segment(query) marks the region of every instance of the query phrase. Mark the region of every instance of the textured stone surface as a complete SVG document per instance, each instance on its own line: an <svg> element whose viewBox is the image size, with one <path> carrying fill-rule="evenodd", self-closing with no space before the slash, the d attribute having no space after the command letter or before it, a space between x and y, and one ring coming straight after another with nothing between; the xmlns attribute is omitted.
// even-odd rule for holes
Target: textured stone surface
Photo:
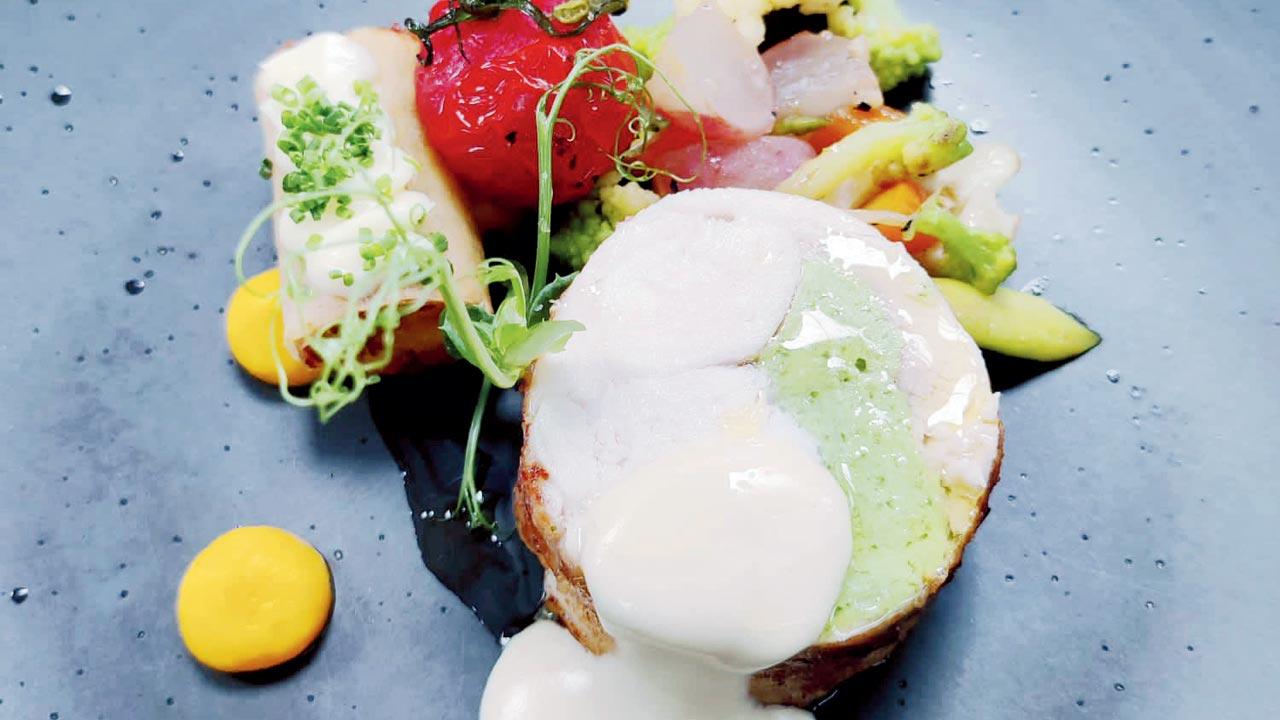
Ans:
<svg viewBox="0 0 1280 720"><path fill-rule="evenodd" d="M255 63L284 40L314 30L393 22L426 3L339 0L208 3L9 0L0 6L0 291L0 429L0 586L30 588L24 603L0 603L0 718L421 717L471 719L497 644L421 564L400 478L361 404L322 428L229 365L219 311L235 284L229 261L235 237L269 192L256 174L260 149L250 92ZM1103 3L903 3L942 28L947 57L934 72L934 101L1022 151L1026 167L1005 200L1024 215L1017 286L1046 275L1048 296L1089 320L1106 341L1088 356L1011 389L1002 406L1008 433L1004 479L963 568L889 664L857 680L828 716L944 718L1260 716L1280 705L1275 528L1280 508L1275 482L1280 313L1274 122L1280 88L1271 72L1280 43L1280 9L1259 1L1216 8L1190 2ZM331 558L337 591L333 627L311 662L289 677L258 685L205 673L185 657L172 620L173 595L183 566L200 546L233 525L268 522L299 532ZM638 14L656 17L656 2L636 0ZM59 84L71 89L70 103L50 101Z"/></svg>

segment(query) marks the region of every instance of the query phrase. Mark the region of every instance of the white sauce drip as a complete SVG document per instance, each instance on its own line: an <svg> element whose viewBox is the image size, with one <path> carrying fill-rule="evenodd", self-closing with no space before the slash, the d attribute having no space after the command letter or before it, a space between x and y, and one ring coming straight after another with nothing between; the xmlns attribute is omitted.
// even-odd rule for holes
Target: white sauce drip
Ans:
<svg viewBox="0 0 1280 720"><path fill-rule="evenodd" d="M615 650L602 658L589 655L559 626L540 622L511 641L489 679L481 709L481 720L556 720L597 717L693 720L803 718L810 714L792 709L759 707L747 694L749 674L789 658L818 639L839 595L852 550L850 516L845 496L799 428L765 412L761 403L726 415L716 435L683 445L632 471L592 504L582 534L582 566L603 626L618 642Z"/></svg>
<svg viewBox="0 0 1280 720"><path fill-rule="evenodd" d="M352 87L358 81L373 82L380 69L371 54L359 44L338 33L319 33L271 56L260 67L256 91L260 101L260 116L274 171L272 180L279 198L282 178L297 168L276 145L284 130L280 117L285 108L270 95L276 85L292 88L309 75L332 102L346 102L357 106L359 101ZM308 218L296 224L283 209L273 218L277 251L281 258L300 257L295 276L318 300L338 298L345 300L351 288L329 275L334 271L361 276L364 262L359 253L361 229L370 229L377 238L392 226L385 210L373 199L355 196L350 206L354 216L344 220L336 216L331 208L319 221ZM394 125L385 113L378 124L382 137L372 141L373 163L362 176L353 177L341 186L355 190L370 190L372 181L384 175L390 177L392 188L391 212L402 225L408 227L417 207L424 215L434 204L426 194L408 190L420 168L406 151L397 146ZM308 249L308 242L315 233L323 238L318 248Z"/></svg>
<svg viewBox="0 0 1280 720"><path fill-rule="evenodd" d="M583 570L604 628L617 639L655 645L700 658L723 669L745 675L783 661L811 644L821 633L838 598L851 553L851 527L847 499L814 450L776 434L729 432L690 444L628 474L593 504L585 520Z"/></svg>
<svg viewBox="0 0 1280 720"><path fill-rule="evenodd" d="M692 660L639 645L625 644L606 656L595 656L580 646L566 630L551 622L541 620L511 639L490 676L480 707L479 720L724 720L811 720L812 714L791 708L759 706L749 699L745 676L719 671Z"/></svg>

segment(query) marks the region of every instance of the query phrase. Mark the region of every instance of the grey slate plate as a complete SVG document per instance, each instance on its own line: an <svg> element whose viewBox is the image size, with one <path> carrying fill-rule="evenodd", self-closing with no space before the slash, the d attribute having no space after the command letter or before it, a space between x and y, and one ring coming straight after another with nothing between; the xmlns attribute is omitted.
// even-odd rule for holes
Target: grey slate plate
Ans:
<svg viewBox="0 0 1280 720"><path fill-rule="evenodd" d="M255 63L281 41L314 30L387 23L426 8L400 0L194 3L5 0L0 9L0 383L0 586L30 588L24 603L0 603L0 719L396 717L471 718L497 647L478 621L423 568L398 472L361 404L324 428L239 374L226 357L219 309L235 285L227 258L243 222L265 199L250 89ZM1091 321L1107 340L1087 357L1016 387L1004 399L1008 457L993 509L956 579L889 664L857 681L832 717L995 718L1267 718L1280 709L1276 481L1280 351L1275 113L1280 111L1280 8L1260 2L931 3L915 0L907 8L941 27L948 55L934 73L934 101L1023 151L1025 170L1005 200L1024 214L1017 285L1044 275L1049 296ZM294 529L330 555L338 595L332 628L310 664L276 682L253 684L205 673L185 657L170 610L177 579L196 548L231 526L256 521ZM49 101L59 83L73 91L65 106ZM638 0L635 15L656 15L657 5ZM147 283L140 295L124 291L131 278Z"/></svg>

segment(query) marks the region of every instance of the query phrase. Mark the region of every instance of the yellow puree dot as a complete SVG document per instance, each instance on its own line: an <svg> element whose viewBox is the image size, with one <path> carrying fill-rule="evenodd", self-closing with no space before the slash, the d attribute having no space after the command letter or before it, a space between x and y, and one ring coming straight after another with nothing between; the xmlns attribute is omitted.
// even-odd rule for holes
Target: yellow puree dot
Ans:
<svg viewBox="0 0 1280 720"><path fill-rule="evenodd" d="M226 310L227 338L233 357L252 376L267 383L278 384L277 370L270 343L273 339L290 386L309 384L318 377L319 371L304 364L287 351L283 339L283 318L278 296L280 288L280 275L278 269L273 268L250 278L233 293ZM274 326L274 338L269 337Z"/></svg>
<svg viewBox="0 0 1280 720"><path fill-rule="evenodd" d="M277 666L299 655L315 641L326 625L334 602L329 569L321 553L297 536L279 528L258 526L237 528L218 537L191 561L179 586L176 609L178 627L189 652L202 664L224 672L245 672Z"/></svg>

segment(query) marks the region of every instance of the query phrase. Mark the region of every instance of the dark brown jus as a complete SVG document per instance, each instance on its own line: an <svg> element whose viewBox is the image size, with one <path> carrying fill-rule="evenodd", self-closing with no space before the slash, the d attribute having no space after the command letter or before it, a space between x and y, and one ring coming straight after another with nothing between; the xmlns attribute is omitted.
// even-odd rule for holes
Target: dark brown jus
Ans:
<svg viewBox="0 0 1280 720"><path fill-rule="evenodd" d="M463 518L444 519L446 511L455 510L468 425L480 386L480 373L459 364L412 376L386 377L367 392L372 418L385 444L404 474L405 489L423 562L439 581L468 606L495 636L512 635L530 623L542 600L542 567L515 534L511 499L522 442L519 394L514 391L492 392L483 428L477 461L477 484L484 493L486 513L498 523L496 543L487 529L469 529Z"/></svg>

